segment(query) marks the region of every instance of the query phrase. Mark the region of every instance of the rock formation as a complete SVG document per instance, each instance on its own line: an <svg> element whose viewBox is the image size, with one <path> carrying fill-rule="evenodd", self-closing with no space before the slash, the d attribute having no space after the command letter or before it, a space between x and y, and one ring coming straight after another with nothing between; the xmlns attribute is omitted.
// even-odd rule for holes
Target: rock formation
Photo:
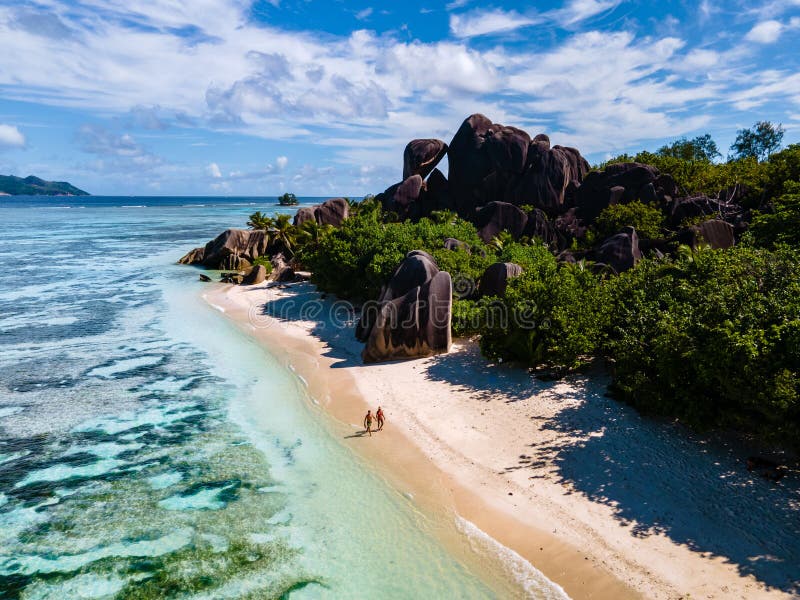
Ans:
<svg viewBox="0 0 800 600"><path fill-rule="evenodd" d="M623 228L619 233L610 237L603 242L598 250L597 257L598 262L608 265L618 273L620 273L632 268L641 260L642 256L639 246L639 241L637 233L633 227L628 226Z"/></svg>
<svg viewBox="0 0 800 600"><path fill-rule="evenodd" d="M626 203L642 198L643 191L646 196L655 194L653 184L659 176L658 170L651 166L638 163L618 163L609 165L602 171L592 171L586 175L576 193L577 217L586 224L592 224L602 210L613 204Z"/></svg>
<svg viewBox="0 0 800 600"><path fill-rule="evenodd" d="M431 256L423 251L413 251L408 253L395 270L390 280L383 288L377 302L365 305L356 333L358 339L366 343L361 356L365 362L376 362L406 358L415 358L448 351L452 342L450 328L452 308L452 283L449 273L440 270Z"/></svg>
<svg viewBox="0 0 800 600"><path fill-rule="evenodd" d="M443 248L454 251L459 250L463 250L469 254L471 251L470 245L460 240L453 238L446 238L443 243Z"/></svg>
<svg viewBox="0 0 800 600"><path fill-rule="evenodd" d="M255 259L266 254L270 241L266 231L260 230L228 229L211 241L203 248L197 248L191 251L178 261L182 264L199 264L211 269L230 270L239 270L249 268Z"/></svg>
<svg viewBox="0 0 800 600"><path fill-rule="evenodd" d="M682 243L688 245L695 249L703 243L707 244L714 249L730 248L735 244L734 227L730 224L724 221L717 219L710 219L699 224L685 229L678 233L678 240Z"/></svg>
<svg viewBox="0 0 800 600"><path fill-rule="evenodd" d="M407 218L419 218L421 216L420 203L421 197L424 187L424 183L422 178L418 173L410 176L401 183L392 186L379 196L379 198L385 211L391 212L395 212L400 220L404 220Z"/></svg>
<svg viewBox="0 0 800 600"><path fill-rule="evenodd" d="M293 268L287 263L283 254L282 253L278 253L270 259L272 270L267 278L271 281L282 282L293 281L295 274Z"/></svg>
<svg viewBox="0 0 800 600"><path fill-rule="evenodd" d="M436 139L415 139L408 143L405 149L403 159L403 179L405 180L414 175L418 175L424 180L438 164L447 152L448 148L447 144L440 140Z"/></svg>
<svg viewBox="0 0 800 600"><path fill-rule="evenodd" d="M506 230L516 239L523 235L527 225L528 217L524 211L513 204L502 202L491 202L479 210L474 217L475 224L478 228L478 234L484 242L488 242L502 231Z"/></svg>
<svg viewBox="0 0 800 600"><path fill-rule="evenodd" d="M321 225L331 225L335 227L340 227L343 221L349 217L349 205L346 199L342 198L334 198L313 207L305 207L298 209L293 221L294 226L302 225L305 221L315 221Z"/></svg>
<svg viewBox="0 0 800 600"><path fill-rule="evenodd" d="M261 265L255 265L244 277L242 281L242 285L256 285L262 283L266 280L267 276L267 271L265 266Z"/></svg>
<svg viewBox="0 0 800 600"><path fill-rule="evenodd" d="M517 264L508 262L500 262L490 265L484 272L479 282L478 289L481 296L491 296L504 297L509 280L522 274L523 270L521 266Z"/></svg>

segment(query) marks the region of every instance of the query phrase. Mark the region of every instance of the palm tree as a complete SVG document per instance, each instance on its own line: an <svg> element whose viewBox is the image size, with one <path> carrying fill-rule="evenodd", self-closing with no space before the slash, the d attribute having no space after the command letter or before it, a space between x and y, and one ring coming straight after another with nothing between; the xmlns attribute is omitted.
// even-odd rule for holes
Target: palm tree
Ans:
<svg viewBox="0 0 800 600"><path fill-rule="evenodd" d="M290 221L291 217L287 214L279 214L274 220L272 226L272 232L275 240L282 244L285 250L290 255L286 258L290 258L294 253L293 247L296 243L297 229Z"/></svg>
<svg viewBox="0 0 800 600"><path fill-rule="evenodd" d="M317 246L322 239L335 229L331 224L320 224L313 220L308 220L301 225L297 230L296 241L303 244L310 244Z"/></svg>
<svg viewBox="0 0 800 600"><path fill-rule="evenodd" d="M258 211L250 215L247 225L252 229L259 230L270 230L274 225L274 219Z"/></svg>

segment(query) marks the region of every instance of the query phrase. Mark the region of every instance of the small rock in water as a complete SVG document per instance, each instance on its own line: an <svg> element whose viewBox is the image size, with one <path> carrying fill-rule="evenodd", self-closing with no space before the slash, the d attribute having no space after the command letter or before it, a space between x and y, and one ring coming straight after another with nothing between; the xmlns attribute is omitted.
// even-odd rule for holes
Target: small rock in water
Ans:
<svg viewBox="0 0 800 600"><path fill-rule="evenodd" d="M212 281L210 277L204 274L200 274L199 276L199 280L203 282L210 282Z"/></svg>

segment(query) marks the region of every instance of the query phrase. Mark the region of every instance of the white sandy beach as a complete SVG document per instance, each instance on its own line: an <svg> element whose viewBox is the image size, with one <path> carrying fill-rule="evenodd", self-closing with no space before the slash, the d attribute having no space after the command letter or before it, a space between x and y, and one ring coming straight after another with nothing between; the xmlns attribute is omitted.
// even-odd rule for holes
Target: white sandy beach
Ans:
<svg viewBox="0 0 800 600"><path fill-rule="evenodd" d="M391 478L414 492L420 501L446 505L531 562L573 598L790 598L800 593L800 488L793 474L777 485L747 473L743 463L746 449L734 450L689 434L677 426L642 418L631 408L605 397L603 375L556 382L538 381L521 369L487 365L473 342L458 341L447 356L363 366L352 329L335 326L346 314L305 282L284 288L213 285L205 298L261 341L295 370L308 387L309 395L346 427L356 431L367 405L374 410L380 403L387 415L387 429L371 438L358 436L346 441L385 467Z"/></svg>

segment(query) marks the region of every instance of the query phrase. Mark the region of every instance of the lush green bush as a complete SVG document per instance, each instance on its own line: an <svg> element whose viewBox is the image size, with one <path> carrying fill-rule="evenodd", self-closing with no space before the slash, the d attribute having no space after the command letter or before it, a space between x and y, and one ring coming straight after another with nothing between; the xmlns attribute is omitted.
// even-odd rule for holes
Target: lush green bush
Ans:
<svg viewBox="0 0 800 600"><path fill-rule="evenodd" d="M618 233L624 226L633 226L640 238L649 239L654 239L662 237L662 228L665 220L662 211L656 207L645 204L638 200L627 204L620 204L608 206L599 215L594 225L598 241Z"/></svg>
<svg viewBox="0 0 800 600"><path fill-rule="evenodd" d="M522 275L510 281L504 298L488 300L478 307L484 311L481 344L482 352L489 358L517 361L529 366L546 368L562 372L578 367L590 359L600 343L608 306L605 300L605 284L582 265L559 264L544 245L527 246L511 245L503 250L500 260L519 263L525 269Z"/></svg>
<svg viewBox="0 0 800 600"><path fill-rule="evenodd" d="M751 232L754 240L760 245L770 247L776 244L785 243L796 247L800 245L800 183L794 182L786 182L785 187L787 193L773 201L773 212L755 215L751 225Z"/></svg>
<svg viewBox="0 0 800 600"><path fill-rule="evenodd" d="M763 200L770 201L789 192L786 185L795 182L800 182L800 144L794 144L781 151L771 155L764 165L764 186Z"/></svg>
<svg viewBox="0 0 800 600"><path fill-rule="evenodd" d="M613 366L614 386L621 396L645 411L677 417L697 427L728 426L786 437L800 433L799 372L800 366L800 264L794 252L782 247L776 251L738 247L727 250L684 252L676 262L645 260L636 268L608 281L613 303L603 349Z"/></svg>
<svg viewBox="0 0 800 600"><path fill-rule="evenodd" d="M380 211L365 210L346 220L343 226L321 239L313 250L304 254L304 262L313 273L313 280L323 290L335 293L340 297L358 300L375 299L397 265L407 252L416 249L425 250L433 255L441 269L449 272L454 279L477 280L493 258L491 252L478 237L475 227L468 222L455 218L439 222L424 218L417 223L383 223ZM473 252L445 250L442 243L449 236L465 242L473 248Z"/></svg>

